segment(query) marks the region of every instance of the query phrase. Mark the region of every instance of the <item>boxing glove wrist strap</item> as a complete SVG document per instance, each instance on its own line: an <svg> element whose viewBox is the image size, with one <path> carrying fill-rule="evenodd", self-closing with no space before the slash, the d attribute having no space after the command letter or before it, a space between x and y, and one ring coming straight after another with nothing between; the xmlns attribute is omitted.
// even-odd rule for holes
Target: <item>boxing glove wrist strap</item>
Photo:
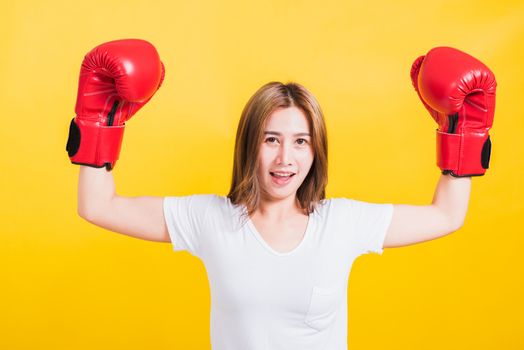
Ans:
<svg viewBox="0 0 524 350"><path fill-rule="evenodd" d="M448 173L455 177L476 176L483 175L489 166L491 143L487 132L474 132L459 134L453 134L442 132L437 130L436 144L437 154L437 164L443 171L443 173Z"/></svg>
<svg viewBox="0 0 524 350"><path fill-rule="evenodd" d="M115 126L104 126L82 120L73 119L70 126L70 132L67 149L72 162L76 164L88 165L99 168L105 166L110 170L116 160L118 160L124 133L125 125Z"/></svg>

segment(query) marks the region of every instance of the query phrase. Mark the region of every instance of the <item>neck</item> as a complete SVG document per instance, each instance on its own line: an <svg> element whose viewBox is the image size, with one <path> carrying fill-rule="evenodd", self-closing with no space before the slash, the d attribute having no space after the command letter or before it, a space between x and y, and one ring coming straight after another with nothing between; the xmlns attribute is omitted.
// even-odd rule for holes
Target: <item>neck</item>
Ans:
<svg viewBox="0 0 524 350"><path fill-rule="evenodd" d="M263 199L260 204L258 208L254 212L253 216L266 218L266 220L275 221L285 221L288 219L296 217L298 215L306 215L307 217L306 211L300 208L298 201L295 196L289 196L291 197L279 200L273 200Z"/></svg>

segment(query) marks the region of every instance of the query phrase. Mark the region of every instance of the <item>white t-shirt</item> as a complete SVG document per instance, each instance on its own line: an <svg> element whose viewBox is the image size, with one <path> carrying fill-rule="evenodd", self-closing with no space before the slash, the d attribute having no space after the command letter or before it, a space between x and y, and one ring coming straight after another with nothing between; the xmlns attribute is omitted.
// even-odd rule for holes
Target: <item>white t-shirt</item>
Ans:
<svg viewBox="0 0 524 350"><path fill-rule="evenodd" d="M227 197L210 194L200 194L189 196L164 198L164 213L174 251L186 250L203 261L209 279L211 298L210 336L213 350L347 350L347 287L350 270L353 262L359 255L371 252L382 254L382 247L386 232L392 217L393 205L368 203L345 198L334 198L322 200L314 213L310 214L305 235L299 245L290 252L280 253L272 249L257 231L252 221L241 216L246 210L245 206L234 206Z"/></svg>

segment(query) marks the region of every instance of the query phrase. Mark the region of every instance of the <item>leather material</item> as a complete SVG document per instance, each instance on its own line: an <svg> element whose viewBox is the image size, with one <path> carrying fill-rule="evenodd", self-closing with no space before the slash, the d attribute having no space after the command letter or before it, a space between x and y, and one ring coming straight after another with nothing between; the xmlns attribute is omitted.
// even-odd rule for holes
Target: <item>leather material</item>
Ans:
<svg viewBox="0 0 524 350"><path fill-rule="evenodd" d="M491 141L489 137L489 130L492 126L494 116L496 89L497 83L494 75L488 67L478 60L466 53L450 47L438 47L431 50L424 56L417 57L412 66L411 73L412 83L422 102L438 125L437 134L437 164L444 173L448 173L456 177L483 175L489 166L491 147Z"/></svg>
<svg viewBox="0 0 524 350"><path fill-rule="evenodd" d="M86 54L81 67L80 72L77 99L75 108L76 116L71 122L69 138L66 149L72 163L87 165L99 168L104 166L109 170L113 169L120 153L125 124L133 115L149 101L162 84L165 72L164 67L154 46L145 40L135 39L124 39L109 42L99 45Z"/></svg>

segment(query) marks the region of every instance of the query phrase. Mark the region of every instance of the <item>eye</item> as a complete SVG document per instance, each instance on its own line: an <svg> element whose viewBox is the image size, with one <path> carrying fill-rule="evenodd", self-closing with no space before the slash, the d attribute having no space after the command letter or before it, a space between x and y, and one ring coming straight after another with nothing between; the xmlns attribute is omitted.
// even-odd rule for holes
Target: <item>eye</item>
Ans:
<svg viewBox="0 0 524 350"><path fill-rule="evenodd" d="M308 141L306 139L302 138L298 139L297 138L297 142L299 142L299 144L300 145L304 145L308 143ZM304 142L300 142L298 141L303 141Z"/></svg>
<svg viewBox="0 0 524 350"><path fill-rule="evenodd" d="M270 137L266 138L265 142L274 143L272 142L278 140L274 137Z"/></svg>

